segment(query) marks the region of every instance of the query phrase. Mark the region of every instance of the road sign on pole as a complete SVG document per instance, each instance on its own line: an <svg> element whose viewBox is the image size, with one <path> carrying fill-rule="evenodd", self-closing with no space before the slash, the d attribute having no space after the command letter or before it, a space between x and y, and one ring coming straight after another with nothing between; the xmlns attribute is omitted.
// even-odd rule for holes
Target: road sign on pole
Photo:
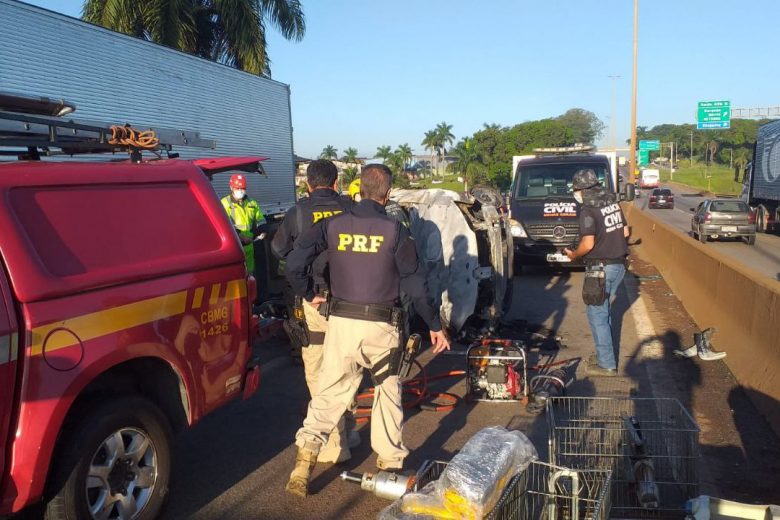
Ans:
<svg viewBox="0 0 780 520"><path fill-rule="evenodd" d="M660 140L640 140L639 145L639 151L656 151L660 150Z"/></svg>
<svg viewBox="0 0 780 520"><path fill-rule="evenodd" d="M730 103L727 99L722 101L704 101L698 102L697 119L697 129L726 129L730 128L731 110Z"/></svg>
<svg viewBox="0 0 780 520"><path fill-rule="evenodd" d="M649 150L640 150L637 152L638 162L639 166L643 166L649 164Z"/></svg>

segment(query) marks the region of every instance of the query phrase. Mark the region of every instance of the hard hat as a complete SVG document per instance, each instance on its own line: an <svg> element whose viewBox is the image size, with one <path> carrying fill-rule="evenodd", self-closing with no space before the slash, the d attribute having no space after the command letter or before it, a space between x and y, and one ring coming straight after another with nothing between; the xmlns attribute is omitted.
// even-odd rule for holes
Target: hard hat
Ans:
<svg viewBox="0 0 780 520"><path fill-rule="evenodd" d="M246 189L247 185L246 180L244 175L240 174L233 174L230 179L230 189Z"/></svg>
<svg viewBox="0 0 780 520"><path fill-rule="evenodd" d="M572 186L572 190L585 190L599 185L599 180L594 170L589 168L577 170L573 177Z"/></svg>
<svg viewBox="0 0 780 520"><path fill-rule="evenodd" d="M360 191L361 180L359 179L355 179L355 180L351 182L348 188L348 193L350 197L350 198L355 199L356 196L359 195Z"/></svg>

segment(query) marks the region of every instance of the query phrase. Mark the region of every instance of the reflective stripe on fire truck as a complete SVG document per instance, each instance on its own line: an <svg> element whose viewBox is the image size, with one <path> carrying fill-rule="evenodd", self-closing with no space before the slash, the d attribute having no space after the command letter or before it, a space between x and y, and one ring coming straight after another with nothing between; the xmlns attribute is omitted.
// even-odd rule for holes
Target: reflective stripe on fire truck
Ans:
<svg viewBox="0 0 780 520"><path fill-rule="evenodd" d="M30 342L31 348L31 356L41 355L46 337L54 330L64 328L72 331L84 342L135 327L184 314L187 307L188 291L181 291L79 316L37 327L32 330ZM246 280L238 279L227 283L224 297L220 298L222 284L211 285L209 304L213 305L221 301L229 302L246 296ZM71 335L56 335L47 342L46 352L50 352L78 344L76 338ZM194 290L192 302L190 310L200 309L205 288L199 287Z"/></svg>

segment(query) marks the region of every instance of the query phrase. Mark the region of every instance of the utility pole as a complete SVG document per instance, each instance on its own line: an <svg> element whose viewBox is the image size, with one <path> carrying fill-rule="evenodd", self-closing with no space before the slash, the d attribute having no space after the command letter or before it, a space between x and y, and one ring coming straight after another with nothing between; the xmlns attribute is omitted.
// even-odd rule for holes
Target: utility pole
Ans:
<svg viewBox="0 0 780 520"><path fill-rule="evenodd" d="M690 135L691 140L690 143L690 165L692 168L693 156L693 133L691 130Z"/></svg>
<svg viewBox="0 0 780 520"><path fill-rule="evenodd" d="M636 108L637 86L637 66L638 44L638 0L634 0L633 36L633 59L632 82L632 98L631 121L630 172L629 176L630 182L635 182L636 160Z"/></svg>
<svg viewBox="0 0 780 520"><path fill-rule="evenodd" d="M616 149L616 133L615 128L616 120L616 80L622 77L619 75L609 75L608 78L612 79L611 100L610 127L609 132L609 140L610 146L613 150Z"/></svg>

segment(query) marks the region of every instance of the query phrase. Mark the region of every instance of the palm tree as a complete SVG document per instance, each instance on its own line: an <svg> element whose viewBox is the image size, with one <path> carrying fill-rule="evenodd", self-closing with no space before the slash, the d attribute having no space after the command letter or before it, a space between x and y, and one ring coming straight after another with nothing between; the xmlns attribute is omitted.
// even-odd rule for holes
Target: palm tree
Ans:
<svg viewBox="0 0 780 520"><path fill-rule="evenodd" d="M455 137L451 130L453 125L447 124L446 122L442 122L437 125L435 130L438 144L437 154L439 158L439 163L446 152L446 146L449 145L451 146L454 141Z"/></svg>
<svg viewBox="0 0 780 520"><path fill-rule="evenodd" d="M466 138L450 151L456 156L456 161L454 164L454 168L456 172L464 177L466 181L465 183L464 190L468 192L468 185L470 180L469 175L472 169L469 167L477 160L477 156L473 142L470 138Z"/></svg>
<svg viewBox="0 0 780 520"><path fill-rule="evenodd" d="M327 145L322 151L320 155L320 159L326 159L333 160L337 158L337 149L331 145Z"/></svg>
<svg viewBox="0 0 780 520"><path fill-rule="evenodd" d="M268 23L276 27L287 40L301 41L305 33L305 18L300 0L134 0L84 0L82 8L82 18L87 21L120 32L159 43L208 59L232 66L254 74L270 76L270 61L267 51L266 32Z"/></svg>
<svg viewBox="0 0 780 520"><path fill-rule="evenodd" d="M709 163L713 162L715 153L717 152L719 147L718 143L714 140L713 140L708 143L707 148L709 152L709 159L708 163Z"/></svg>
<svg viewBox="0 0 780 520"><path fill-rule="evenodd" d="M388 146L381 146L377 147L377 150L375 156L383 160L383 162L387 162L391 157L393 155L392 151L391 146L387 145Z"/></svg>
<svg viewBox="0 0 780 520"><path fill-rule="evenodd" d="M342 157L342 161L348 164L353 164L357 163L357 155L358 153L356 149L352 147L348 147L344 152L344 156Z"/></svg>
<svg viewBox="0 0 780 520"><path fill-rule="evenodd" d="M403 144L399 145L395 152L401 160L404 168L409 165L413 157L412 150L407 142Z"/></svg>
<svg viewBox="0 0 780 520"><path fill-rule="evenodd" d="M734 182L740 182L740 177L739 172L744 171L749 161L749 155L747 150L743 148L739 148L735 153L733 162L734 174ZM743 181L744 179L744 173L743 175Z"/></svg>
<svg viewBox="0 0 780 520"><path fill-rule="evenodd" d="M430 150L431 156L431 165L433 165L433 161L434 155L437 149L437 144L438 142L436 132L435 130L431 130L426 132L423 140L421 144L426 150Z"/></svg>

